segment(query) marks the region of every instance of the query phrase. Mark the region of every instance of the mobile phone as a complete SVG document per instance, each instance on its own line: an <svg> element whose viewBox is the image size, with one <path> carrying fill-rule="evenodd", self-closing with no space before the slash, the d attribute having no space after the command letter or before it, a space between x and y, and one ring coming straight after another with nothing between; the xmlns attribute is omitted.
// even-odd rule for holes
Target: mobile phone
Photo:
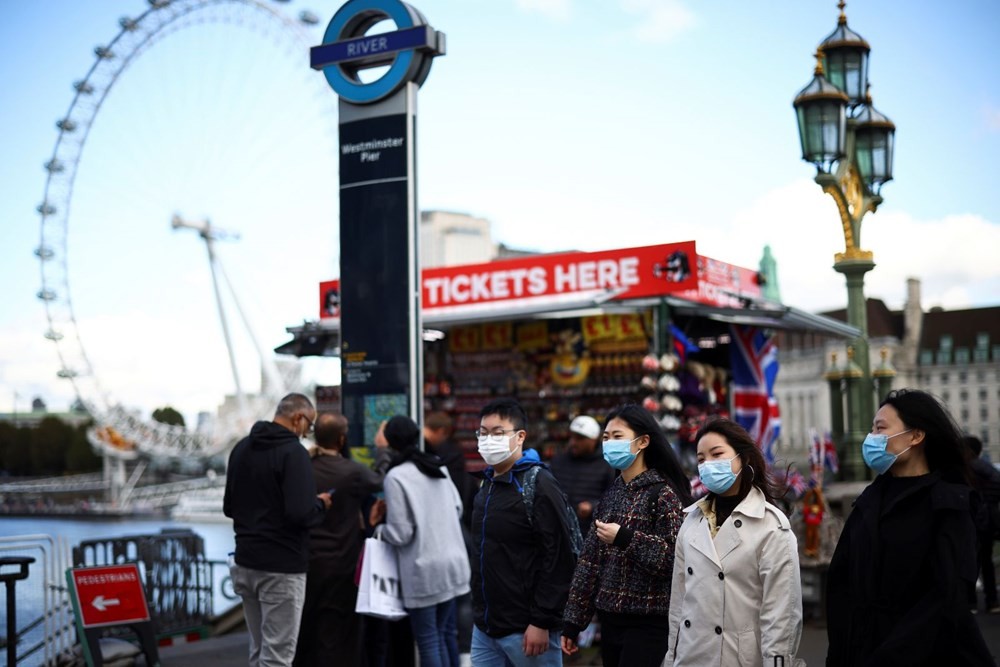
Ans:
<svg viewBox="0 0 1000 667"><path fill-rule="evenodd" d="M333 495L336 493L336 488L331 488L324 492L332 496Z"/></svg>

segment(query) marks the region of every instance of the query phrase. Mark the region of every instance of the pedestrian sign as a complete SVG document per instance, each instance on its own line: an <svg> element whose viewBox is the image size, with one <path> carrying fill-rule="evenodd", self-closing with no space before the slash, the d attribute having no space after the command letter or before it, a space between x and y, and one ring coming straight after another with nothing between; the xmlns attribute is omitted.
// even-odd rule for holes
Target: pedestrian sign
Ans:
<svg viewBox="0 0 1000 667"><path fill-rule="evenodd" d="M84 628L144 622L151 620L137 565L131 563L122 565L70 569L70 585L72 594L77 603L81 624Z"/></svg>

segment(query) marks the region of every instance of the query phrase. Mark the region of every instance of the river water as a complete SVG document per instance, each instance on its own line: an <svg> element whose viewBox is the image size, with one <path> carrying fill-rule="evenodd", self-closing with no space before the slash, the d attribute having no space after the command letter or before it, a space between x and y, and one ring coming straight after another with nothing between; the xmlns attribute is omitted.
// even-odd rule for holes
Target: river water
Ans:
<svg viewBox="0 0 1000 667"><path fill-rule="evenodd" d="M174 520L169 518L91 517L82 518L33 516L29 517L0 516L0 556L33 556L37 561L29 566L29 578L25 581L18 581L15 590L17 602L17 625L20 630L41 616L43 607L43 589L54 584L65 585L64 573L59 572L57 582L45 582L45 567L42 562L43 557L51 558L51 552L46 541L34 539L27 542L37 546L21 546L21 540L10 541L17 536L49 536L71 549L86 540L157 534L166 529L190 529L203 538L206 559L220 563L212 567L213 579L213 611L217 615L240 601L232 595L231 587L223 588L229 570L224 565L228 554L234 550L234 535L231 521L221 516L219 522L195 522ZM46 636L41 626L28 633L22 645L26 647ZM0 636L6 636L6 613L0 604ZM19 664L30 665L41 664L41 654L37 653ZM14 568L4 567L3 573L12 572ZM36 545L46 545L44 552Z"/></svg>

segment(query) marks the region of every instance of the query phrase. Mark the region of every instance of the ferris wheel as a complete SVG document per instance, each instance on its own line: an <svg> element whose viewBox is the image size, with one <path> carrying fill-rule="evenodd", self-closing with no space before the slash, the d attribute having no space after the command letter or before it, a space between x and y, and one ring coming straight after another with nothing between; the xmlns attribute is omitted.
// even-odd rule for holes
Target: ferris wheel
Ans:
<svg viewBox="0 0 1000 667"><path fill-rule="evenodd" d="M44 336L55 344L59 360L58 376L70 383L77 398L95 420L87 437L96 450L122 461L144 456L179 459L204 458L221 452L246 432L252 420L264 417L263 410L273 410L282 382L263 382L257 405L235 411L233 416L200 429L171 426L143 418L139 412L109 390L116 382L101 382L91 349L94 341L81 326L79 293L93 306L95 290L103 293L103 303L115 302L114 290L134 283L138 270L124 260L152 263L158 251L153 248L111 250L123 262L115 274L116 258L95 257L94 244L77 243L70 224L70 209L78 210L80 181L103 182L104 192L90 198L104 205L123 197L148 198L148 192L135 194L136 188L105 183L95 169L84 170L84 149L89 140L111 145L107 138L96 140L92 132L99 113L108 106L111 91L120 89L126 70L135 69L139 57L179 38L173 37L209 24L226 25L228 30L247 31L269 38L270 43L300 59L318 40L316 15L305 9L293 15L287 0L152 0L139 16L120 18L118 32L110 41L93 49L95 59L83 78L73 84L74 91L69 109L57 122L58 135L53 152L44 164L46 179L43 198L37 209L40 219L40 243L35 252L40 263L42 285L37 295L44 305L48 327ZM242 159L238 151L248 143L242 133L243 121L232 123L229 155L220 156L210 175L212 180L239 164L253 164L257 157ZM79 268L82 258L111 268L110 287L78 289L79 274L71 275L70 267ZM143 152L119 133L111 150ZM165 177L148 172L142 187L159 191ZM171 115L155 104L143 109L139 115L157 116L169 123ZM191 138L191 147L220 142L218 129L207 139ZM327 104L333 104L327 88L315 76L314 98L321 91ZM229 87L261 85L249 75ZM166 231L172 219L164 216L146 224L161 224ZM155 354L186 354L182 346L176 351L155 350ZM210 82L205 88L226 88L226 83ZM71 238L74 246L87 247L71 257ZM218 190L234 189L231 184L217 183ZM180 91L191 87L184 81L175 83ZM135 335L118 325L121 336ZM96 251L115 246L111 239ZM104 137L119 128L104 128ZM195 382L198 372L197 368L189 373ZM201 97L194 102L213 106ZM303 80L309 74L303 60ZM237 398L242 398L237 376ZM132 219L132 212L117 216ZM159 275L161 281L177 280ZM177 145L188 139L172 140ZM239 110L229 116L243 116ZM245 56L237 53L234 62Z"/></svg>

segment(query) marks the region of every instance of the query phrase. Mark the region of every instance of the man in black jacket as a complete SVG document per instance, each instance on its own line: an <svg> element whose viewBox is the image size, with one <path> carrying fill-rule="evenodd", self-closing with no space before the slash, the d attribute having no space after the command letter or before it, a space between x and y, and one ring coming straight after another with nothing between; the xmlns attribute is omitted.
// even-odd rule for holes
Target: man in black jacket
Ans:
<svg viewBox="0 0 1000 667"><path fill-rule="evenodd" d="M593 510L606 491L614 482L617 472L604 460L602 445L597 441L603 431L597 421L590 416L580 415L573 419L569 426L570 435L566 450L554 457L551 463L551 469L567 496L570 504L574 509L578 518L582 535L586 536L591 526Z"/></svg>
<svg viewBox="0 0 1000 667"><path fill-rule="evenodd" d="M540 667L562 666L560 635L563 609L567 599L576 559L572 549L565 499L558 483L533 449L523 449L527 437L525 412L514 400L498 399L485 406L480 413L479 452L488 465L483 474L485 480L475 497L472 521L473 538L472 583L474 623L471 651L472 663L476 665L536 665ZM536 466L542 467L535 478L531 517L522 495L527 471Z"/></svg>
<svg viewBox="0 0 1000 667"><path fill-rule="evenodd" d="M311 430L316 417L315 409L307 396L292 393L280 401L273 421L255 423L249 435L236 445L229 458L223 512L234 521L236 549L230 569L235 592L241 596L250 639L249 664L253 667L288 665L293 661L304 598L308 562L309 528L321 522L332 501L329 493L316 494L309 457L300 440Z"/></svg>
<svg viewBox="0 0 1000 667"><path fill-rule="evenodd" d="M375 470L343 456L348 428L348 419L341 414L323 413L317 417L314 439L317 447L311 452L315 491L335 490L336 502L326 514L321 524L310 530L309 565L302 619L294 662L294 666L333 665L355 667L361 663L361 636L359 618L355 611L358 589L355 583L355 572L364 540L361 519L362 504L371 494L382 490L383 480L390 463L387 441L376 439Z"/></svg>

